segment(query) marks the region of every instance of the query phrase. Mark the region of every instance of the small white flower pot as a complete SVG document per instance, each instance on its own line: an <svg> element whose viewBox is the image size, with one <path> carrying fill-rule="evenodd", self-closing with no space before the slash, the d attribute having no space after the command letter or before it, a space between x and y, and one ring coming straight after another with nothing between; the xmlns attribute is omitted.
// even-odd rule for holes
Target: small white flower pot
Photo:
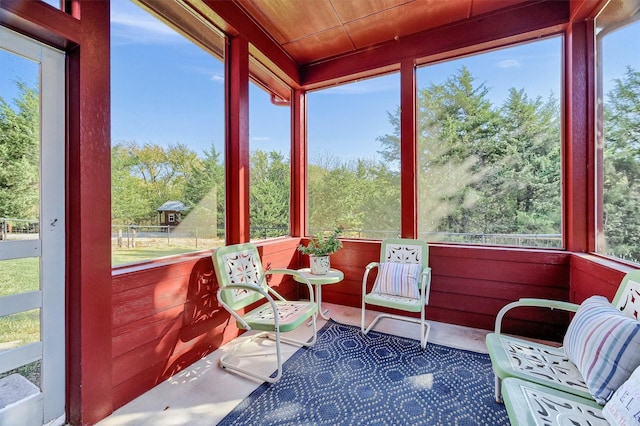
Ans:
<svg viewBox="0 0 640 426"><path fill-rule="evenodd" d="M330 256L326 255L327 256L316 256L310 255L310 272L315 275L324 275L328 273L330 269Z"/></svg>

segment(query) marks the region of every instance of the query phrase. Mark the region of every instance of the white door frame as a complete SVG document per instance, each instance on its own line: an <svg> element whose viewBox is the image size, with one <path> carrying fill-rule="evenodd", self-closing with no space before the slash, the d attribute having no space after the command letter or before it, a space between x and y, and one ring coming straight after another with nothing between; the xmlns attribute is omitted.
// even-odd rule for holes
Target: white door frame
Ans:
<svg viewBox="0 0 640 426"><path fill-rule="evenodd" d="M20 241L0 241L0 260L13 259L24 257L40 257L40 290L0 298L0 315L6 315L40 308L40 325L41 341L29 344L0 353L0 373L41 359L41 388L39 394L6 407L5 412L0 408L0 425L19 419L22 425L58 423L62 424L65 420L66 379L65 283L65 141L65 57L64 53L0 26L0 48L40 64L40 228L39 239Z"/></svg>

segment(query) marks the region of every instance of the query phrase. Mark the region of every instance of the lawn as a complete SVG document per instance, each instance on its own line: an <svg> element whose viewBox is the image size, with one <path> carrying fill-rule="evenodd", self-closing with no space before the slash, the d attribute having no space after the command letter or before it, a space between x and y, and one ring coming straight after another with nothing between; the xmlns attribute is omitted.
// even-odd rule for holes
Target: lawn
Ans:
<svg viewBox="0 0 640 426"><path fill-rule="evenodd" d="M184 253L193 252L194 248L166 246L164 247L151 247L129 248L130 249L122 248L114 248L112 251L112 265L114 266L151 259L159 257L167 256Z"/></svg>

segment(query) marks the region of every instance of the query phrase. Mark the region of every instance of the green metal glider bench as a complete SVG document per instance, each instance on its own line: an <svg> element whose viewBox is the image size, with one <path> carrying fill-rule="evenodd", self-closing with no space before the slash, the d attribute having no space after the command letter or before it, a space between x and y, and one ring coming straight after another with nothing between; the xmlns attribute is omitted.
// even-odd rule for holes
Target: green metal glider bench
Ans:
<svg viewBox="0 0 640 426"><path fill-rule="evenodd" d="M610 426L602 412L603 407L592 399L588 399L535 383L516 378L509 377L502 380L502 393L504 397L504 402L512 425L525 426L549 425L600 426Z"/></svg>
<svg viewBox="0 0 640 426"><path fill-rule="evenodd" d="M507 305L499 311L496 319L494 332L487 335L486 342L495 375L495 393L496 401L500 402L504 399L512 424L524 425L547 424L566 424L559 421L565 421L569 424L607 424L601 413L604 401L597 401L577 366L569 358L564 347L556 347L500 333L504 315L511 310L518 307L538 307L576 312L581 306L573 303L541 299L522 299ZM615 308L625 315L615 314L619 317L637 320L640 309L640 271L634 271L625 275L612 302L607 309L615 312ZM638 345L638 336L634 335L633 345ZM585 322L585 326L593 327L594 323Z"/></svg>
<svg viewBox="0 0 640 426"><path fill-rule="evenodd" d="M295 270L279 269L263 270L257 247L250 243L222 247L215 250L212 257L219 288L217 294L218 301L236 320L238 328L261 331L243 342L234 346L230 352L221 356L219 362L221 367L272 383L278 381L282 374L282 361L281 344L286 343L298 346L311 346L316 343L317 336L316 315L318 308L310 282ZM236 355L241 348L247 344L261 338L271 339L275 341L277 364L277 374L273 377L261 374L250 368L242 367L236 362L241 358L264 356L262 352ZM309 301L287 301L267 284L266 275L279 274L296 276L300 282L307 284L310 297ZM302 341L281 336L281 334L294 330L310 319L313 329L313 335L310 341ZM264 303L247 313L238 313L261 299Z"/></svg>

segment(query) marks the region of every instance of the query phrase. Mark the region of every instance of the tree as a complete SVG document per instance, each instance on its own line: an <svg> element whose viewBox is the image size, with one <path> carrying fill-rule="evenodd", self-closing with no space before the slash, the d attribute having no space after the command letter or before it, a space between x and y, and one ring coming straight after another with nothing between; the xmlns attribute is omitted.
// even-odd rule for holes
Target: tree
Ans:
<svg viewBox="0 0 640 426"><path fill-rule="evenodd" d="M454 238L451 233L465 234L560 233L560 207L560 139L559 108L557 100L551 97L545 103L539 98L530 100L523 90L511 89L508 98L499 109L488 100L489 90L484 83L478 84L467 68L463 67L441 84L432 84L418 92L418 112L419 226L421 232L445 232L450 240ZM399 110L389 116L394 132L379 138L383 157L389 164L399 164Z"/></svg>
<svg viewBox="0 0 640 426"><path fill-rule="evenodd" d="M112 149L112 210L117 213L119 217L114 216L114 223L123 220L138 224L157 224L157 208L168 200L182 200L186 183L198 160L197 155L182 144L172 145L166 148L156 144L148 143L140 146L133 142L123 142L115 145Z"/></svg>
<svg viewBox="0 0 640 426"><path fill-rule="evenodd" d="M497 115L487 98L488 88L483 84L477 85L467 67L462 67L457 73L451 76L443 84L432 84L418 92L418 130L419 208L418 220L421 232L452 232L463 233L472 231L472 209L479 199L477 184L486 172L480 158L481 148L497 134ZM380 138L383 158L389 162L399 162L399 111L389 119L394 128L394 133Z"/></svg>
<svg viewBox="0 0 640 426"><path fill-rule="evenodd" d="M213 143L208 151L204 151L204 159L192 163L192 169L188 175L184 193L185 204L190 211L182 223L186 225L192 223L198 227L213 227L217 230L224 230L225 220L225 183L224 166Z"/></svg>
<svg viewBox="0 0 640 426"><path fill-rule="evenodd" d="M607 95L604 111L604 146L603 219L605 243L605 253L619 257L640 262L640 204L640 72L628 67L623 77L614 80L614 86Z"/></svg>
<svg viewBox="0 0 640 426"><path fill-rule="evenodd" d="M349 230L364 231L364 234L353 235L372 238L388 236L389 231L396 233L400 230L400 189L398 172L391 170L385 162L361 159L341 162L336 156L328 155L319 160L315 165L309 165L308 173L309 179L309 220L311 228L319 231L332 229L337 225L345 226L348 235Z"/></svg>
<svg viewBox="0 0 640 426"><path fill-rule="evenodd" d="M111 187L112 203L112 223L120 225L137 224L141 224L151 219L149 211L152 207L149 201L145 196L141 196L144 192L144 182L138 177L131 173L134 166L135 161L126 146L122 144L117 144L112 146L111 155L111 179L112 183Z"/></svg>
<svg viewBox="0 0 640 426"><path fill-rule="evenodd" d="M290 192L290 167L289 162L281 153L274 151L268 152L257 150L252 153L250 161L251 165L250 184L250 216L251 226L254 232L259 232L258 237L269 237L280 236L288 234L289 224Z"/></svg>
<svg viewBox="0 0 640 426"><path fill-rule="evenodd" d="M544 103L541 98L529 99L523 89L517 90L512 87L500 110L499 126L500 131L494 143L485 147L481 155L482 162L491 167L492 171L483 183L483 202L477 206L478 219L482 221L484 233L548 233L559 234L561 230L561 172L559 106L558 101L552 96Z"/></svg>
<svg viewBox="0 0 640 426"><path fill-rule="evenodd" d="M16 82L20 96L14 100L15 110L0 96L0 217L4 217L24 219L34 219L39 218L39 173L40 151L39 126L39 92L37 87L31 88L20 82Z"/></svg>

